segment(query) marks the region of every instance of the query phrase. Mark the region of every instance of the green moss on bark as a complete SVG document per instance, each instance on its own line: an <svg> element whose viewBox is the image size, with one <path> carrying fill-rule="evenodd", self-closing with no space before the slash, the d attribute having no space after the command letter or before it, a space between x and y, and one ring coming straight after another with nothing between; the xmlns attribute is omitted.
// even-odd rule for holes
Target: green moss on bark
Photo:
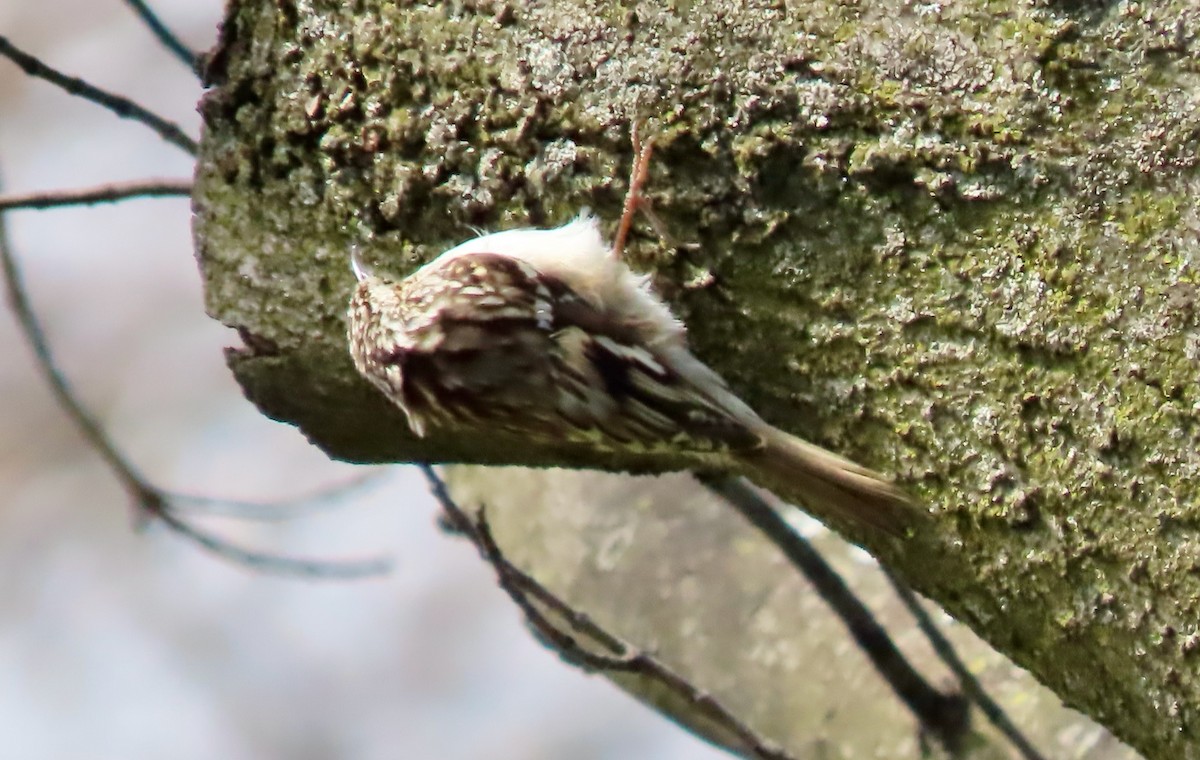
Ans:
<svg viewBox="0 0 1200 760"><path fill-rule="evenodd" d="M346 251L359 244L373 266L402 275L472 230L563 223L586 205L615 220L629 160L627 125L641 118L660 139L650 196L678 248L647 234L635 241L630 258L651 271L689 325L694 349L771 421L896 476L936 514L927 533L906 547L871 546L912 581L1059 692L1153 758L1196 756L1200 686L1192 660L1200 608L1196 365L1200 336L1196 317L1198 56L1191 34L1198 12L1187 3L1029 5L985 0L950 4L696 1L681 9L591 3L233 3L211 66L196 203L196 241L212 315L242 332L247 346L229 354L234 373L264 413L296 424L331 455L359 461L426 459L655 470L676 465L488 440L412 439L397 414L355 377L345 352L343 314L351 283Z"/></svg>

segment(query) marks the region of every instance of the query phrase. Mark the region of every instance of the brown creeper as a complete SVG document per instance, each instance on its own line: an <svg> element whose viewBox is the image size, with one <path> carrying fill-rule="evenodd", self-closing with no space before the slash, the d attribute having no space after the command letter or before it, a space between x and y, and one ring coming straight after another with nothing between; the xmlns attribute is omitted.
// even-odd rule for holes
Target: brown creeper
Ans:
<svg viewBox="0 0 1200 760"><path fill-rule="evenodd" d="M431 425L459 430L498 429L541 440L578 442L607 450L687 452L699 468L737 472L820 515L833 512L860 524L900 535L914 512L902 493L879 475L769 425L728 389L725 381L688 351L683 325L651 288L648 277L633 273L619 256L649 160L649 146L640 151L615 248L604 245L595 218L586 214L561 227L549 230L519 229L476 237L446 252L399 283L365 273L355 260L358 283L349 308L349 346L356 368L405 412L412 430L422 436Z"/></svg>

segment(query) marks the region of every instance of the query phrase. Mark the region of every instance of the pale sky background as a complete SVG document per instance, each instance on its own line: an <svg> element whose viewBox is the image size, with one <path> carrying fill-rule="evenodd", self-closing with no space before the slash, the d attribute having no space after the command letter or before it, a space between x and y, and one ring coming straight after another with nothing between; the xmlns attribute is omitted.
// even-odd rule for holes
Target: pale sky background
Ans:
<svg viewBox="0 0 1200 760"><path fill-rule="evenodd" d="M136 535L124 495L45 391L8 314L0 323L0 430L0 758L39 760L391 758L443 760L496 760L726 757L636 703L605 680L568 669L526 634L515 611L470 546L437 531L434 506L414 472L397 467L342 509L282 524L205 523L242 543L291 555L338 557L391 554L398 567L388 578L349 583L270 578L221 561L158 528ZM290 427L267 421L245 401L225 368L220 349L237 338L204 315L191 246L187 200L171 199L8 216L12 240L26 272L29 290L72 382L140 467L160 485L215 496L275 500L358 475L360 469L329 461ZM0 61L0 176L7 191L76 187L147 176L189 177L191 160L140 126L22 75L9 61ZM0 33L68 73L136 99L198 134L198 83L191 73L165 52L119 0L0 0ZM195 49L211 45L223 3L216 0L156 0L161 16Z"/></svg>
<svg viewBox="0 0 1200 760"><path fill-rule="evenodd" d="M388 578L342 583L273 578L215 558L160 528L134 533L129 505L114 480L63 416L35 372L28 350L7 314L0 318L0 760L712 760L727 757L661 718L601 679L567 668L526 633L517 613L466 541L445 536L434 526L437 511L416 474L404 467L387 471L341 508L281 524L209 519L204 524L241 543L281 554L331 558L387 553L398 567ZM204 316L185 199L153 199L92 208L9 214L10 231L30 292L70 380L137 464L158 484L179 491L239 499L281 500L363 471L330 461L292 429L264 419L243 399L220 354L237 337ZM7 192L68 188L149 176L190 177L191 160L136 124L28 78L0 60L0 181ZM0 0L0 33L61 69L144 103L198 135L195 105L201 91L193 74L162 49L120 0ZM1052 757L1130 757L1098 726L1053 705L1054 725L1042 726L1040 740ZM223 6L219 0L155 0L155 9L194 49L208 48ZM1032 693L1027 679L991 653L971 662L1000 679L1025 678L1013 693Z"/></svg>

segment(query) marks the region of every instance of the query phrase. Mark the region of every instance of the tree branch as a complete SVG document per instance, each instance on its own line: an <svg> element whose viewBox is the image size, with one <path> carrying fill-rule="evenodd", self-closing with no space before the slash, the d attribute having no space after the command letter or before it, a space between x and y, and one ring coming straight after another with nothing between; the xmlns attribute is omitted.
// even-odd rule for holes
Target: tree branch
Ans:
<svg viewBox="0 0 1200 760"><path fill-rule="evenodd" d="M641 651L602 628L587 615L574 608L508 560L495 542L483 508L473 517L457 505L449 493L444 482L428 464L420 464L420 468L428 481L431 491L448 516L450 527L470 540L496 572L500 585L522 611L530 625L568 659L591 669L603 672L631 673L651 679L692 704L700 713L738 738L744 745L745 752L763 760L793 760L793 756L743 723L714 697L647 652ZM598 654L585 647L579 640L580 636L598 643L610 654ZM542 613L538 604L562 619L569 633Z"/></svg>
<svg viewBox="0 0 1200 760"><path fill-rule="evenodd" d="M1045 760L1044 756L1038 751L1002 708L987 692L980 681L971 673L951 643L943 634L922 605L914 592L888 568L884 567L883 571L899 597L914 618L939 657L954 674L965 695L978 706L985 716L1014 746L1025 760Z"/></svg>
<svg viewBox="0 0 1200 760"><path fill-rule="evenodd" d="M79 78L67 75L49 66L36 57L17 48L7 37L0 35L0 55L11 60L29 75L46 80L70 94L83 98L102 106L120 117L136 121L150 128L166 141L194 156L197 152L197 143L177 125L157 115L128 98L105 91Z"/></svg>
<svg viewBox="0 0 1200 760"><path fill-rule="evenodd" d="M44 209L63 206L84 205L113 202L143 197L189 197L193 186L190 180L151 179L107 184L89 188L36 192L20 194L0 195L0 211L26 209Z"/></svg>
<svg viewBox="0 0 1200 760"><path fill-rule="evenodd" d="M194 72L198 72L199 56L189 48L161 21L144 0L125 0L127 4L144 23L164 47Z"/></svg>
<svg viewBox="0 0 1200 760"><path fill-rule="evenodd" d="M891 475L930 508L930 528L902 543L863 538L867 549L1062 696L1151 757L1185 756L1200 708L1200 674L1179 664L1193 651L1187 622L1200 616L1193 557L1200 523L1200 462L1193 439L1200 416L1195 383L1195 158L1200 112L1175 82L1188 74L1194 45L1170 31L1190 0L1132 4L1129 13L1098 13L1077 3L955 4L942 13L916 13L901 0L857 6L819 1L804 15L761 1L730 15L727 3L699 0L684 18L668 4L640 4L635 15L608 1L566 14L563 4L525 4L497 22L481 4L458 4L453 15L422 5L375 4L313 6L302 24L281 28L270 5L231 3L205 104L205 155L198 167L196 237L211 313L248 337L229 361L248 396L270 417L291 421L333 456L353 461L443 461L661 472L681 466L667 454L626 457L485 435L414 437L397 411L356 377L346 357L343 316L352 277L335 252L359 242L402 274L466 236L470 224L491 229L559 224L587 205L612 224L619 218L619 177L630 156L620 132L650 104L657 142L655 208L674 237L702 243L686 255L635 238L627 254L687 317L691 347L769 422ZM989 35L999 13L1014 34ZM446 56L447 39L471 43ZM607 524L598 514L579 517L588 526Z"/></svg>
<svg viewBox="0 0 1200 760"><path fill-rule="evenodd" d="M810 544L791 527L778 512L742 478L722 478L717 480L701 479L704 486L732 506L756 527L812 584L822 598L843 622L859 646L896 694L913 713L924 730L932 734L953 754L961 752L970 728L969 703L960 695L942 693L927 682L900 651L884 628L838 574Z"/></svg>
<svg viewBox="0 0 1200 760"><path fill-rule="evenodd" d="M192 525L178 515L170 494L147 481L127 459L108 435L96 417L81 403L55 361L46 336L27 296L19 265L8 239L5 213L0 212L0 270L3 274L8 301L23 334L32 349L37 366L59 405L79 429L90 446L103 459L132 500L138 513L157 518L175 532L220 557L264 572L324 579L346 579L376 576L389 571L390 561L378 559L342 562L304 560L240 548Z"/></svg>

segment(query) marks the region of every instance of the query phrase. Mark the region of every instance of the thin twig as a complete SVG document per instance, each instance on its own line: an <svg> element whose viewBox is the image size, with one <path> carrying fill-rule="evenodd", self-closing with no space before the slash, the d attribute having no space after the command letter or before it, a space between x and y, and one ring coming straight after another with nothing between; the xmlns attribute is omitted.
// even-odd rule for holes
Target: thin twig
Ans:
<svg viewBox="0 0 1200 760"><path fill-rule="evenodd" d="M496 572L501 586L522 611L532 627L567 658L596 671L631 673L656 681L692 704L707 719L727 730L745 745L745 751L762 760L791 760L793 756L743 723L716 699L651 655L635 648L601 627L588 616L574 608L508 560L495 542L483 508L474 519L452 499L442 480L429 464L421 464L421 469L454 530L470 539ZM534 603L534 599L562 619L570 630L608 650L611 654L599 654L584 648L576 637L548 619Z"/></svg>
<svg viewBox="0 0 1200 760"><path fill-rule="evenodd" d="M905 658L886 631L840 576L803 537L799 535L775 509L742 479L725 477L718 480L701 480L705 486L739 511L799 569L842 621L881 675L917 718L923 729L937 737L952 754L959 752L969 729L969 704L959 695L942 693L927 682Z"/></svg>
<svg viewBox="0 0 1200 760"><path fill-rule="evenodd" d="M8 241L5 214L0 213L0 269L3 273L8 301L21 329L33 352L38 368L61 408L77 426L92 449L98 453L112 471L135 505L141 512L157 518L173 530L216 555L264 571L313 578L345 579L379 575L388 571L387 560L373 560L343 562L309 561L242 549L191 525L179 517L167 493L149 483L121 453L97 419L78 399L55 361L44 332L27 297L19 265Z"/></svg>
<svg viewBox="0 0 1200 760"><path fill-rule="evenodd" d="M912 589L885 567L884 572L897 594L911 614L939 657L955 675L964 693L976 704L986 717L1017 749L1026 760L1045 760L1043 756L1024 735L999 704L994 701L958 655L953 645L943 634L922 605Z"/></svg>
<svg viewBox="0 0 1200 760"><path fill-rule="evenodd" d="M344 581L384 576L392 571L392 562L386 558L372 558L361 560L312 560L253 550L237 546L222 538L202 530L179 517L174 507L165 497L157 497L158 504L153 504L147 499L155 499L151 492L141 499L138 506L160 520L174 532L185 537L215 555L239 565L270 574L311 579Z"/></svg>
<svg viewBox="0 0 1200 760"><path fill-rule="evenodd" d="M241 520L250 520L264 522L284 522L337 508L338 503L379 482L387 471L383 467L344 481L321 486L307 493L280 501L264 502L249 501L175 492L163 492L170 503L181 513L186 506L188 511L200 512L207 515L229 516Z"/></svg>
<svg viewBox="0 0 1200 760"><path fill-rule="evenodd" d="M156 197L191 196L192 180L151 179L119 183L113 183L87 188L5 195L0 196L0 211L23 209L43 209L55 207L113 202L142 197Z"/></svg>
<svg viewBox="0 0 1200 760"><path fill-rule="evenodd" d="M59 87L65 91L103 106L122 118L129 118L139 122L152 129L165 140L194 156L198 150L197 142L185 133L179 126L153 113L130 99L103 90L79 78L66 75L47 65L37 58L15 47L8 38L0 35L0 55L11 60L31 76L41 78Z"/></svg>
<svg viewBox="0 0 1200 760"><path fill-rule="evenodd" d="M37 364L58 403L77 425L92 448L96 450L114 472L124 488L131 494L139 495L143 489L143 479L119 453L100 424L79 402L53 358L48 342L26 294L23 278L9 243L5 216L0 213L0 262L3 268L9 305L34 353Z"/></svg>
<svg viewBox="0 0 1200 760"><path fill-rule="evenodd" d="M126 0L126 2L161 43L165 47L195 73L198 69L199 61L198 55L184 44L175 34L171 32L143 0Z"/></svg>
<svg viewBox="0 0 1200 760"><path fill-rule="evenodd" d="M639 124L635 121L631 127L631 141L634 153L634 161L631 171L628 189L613 245L613 257L618 259L622 257L634 217L644 202L642 191L649 177L649 168L654 146L653 137L643 141L640 136Z"/></svg>

